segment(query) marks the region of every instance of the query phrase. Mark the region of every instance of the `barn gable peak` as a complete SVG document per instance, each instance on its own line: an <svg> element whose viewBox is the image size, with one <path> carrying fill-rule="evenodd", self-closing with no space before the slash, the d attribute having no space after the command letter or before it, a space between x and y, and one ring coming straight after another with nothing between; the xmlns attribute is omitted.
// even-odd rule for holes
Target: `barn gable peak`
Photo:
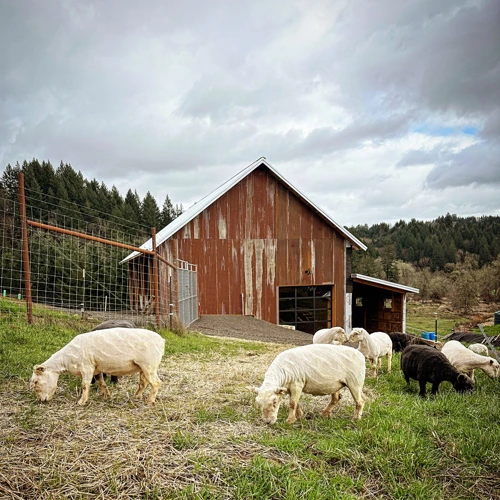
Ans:
<svg viewBox="0 0 500 500"><path fill-rule="evenodd" d="M158 232L156 236L156 243L157 247L176 233L213 203L226 193L243 179L249 175L255 170L262 167L266 169L283 184L306 205L326 222L344 236L348 243L357 249L366 250L366 246L346 229L335 221L325 212L311 201L286 179L269 163L265 157L260 157L221 185L194 204L182 214L169 224ZM141 246L141 248L152 250L152 240L150 239ZM122 261L122 263L132 259L139 255L139 252L133 252Z"/></svg>

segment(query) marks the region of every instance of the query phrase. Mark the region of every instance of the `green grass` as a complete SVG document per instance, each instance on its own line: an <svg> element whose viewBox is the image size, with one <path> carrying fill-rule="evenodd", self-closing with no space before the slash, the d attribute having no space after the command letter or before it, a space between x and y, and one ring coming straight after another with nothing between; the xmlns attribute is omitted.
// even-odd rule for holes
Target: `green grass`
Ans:
<svg viewBox="0 0 500 500"><path fill-rule="evenodd" d="M435 322L437 317L438 324L437 328L439 336L444 336L448 334L458 325L462 323L469 322L470 318L458 315L451 312L440 312L436 315L438 305L434 304L423 304L416 302L407 302L407 325L409 333L417 333L417 331L435 331Z"/></svg>
<svg viewBox="0 0 500 500"><path fill-rule="evenodd" d="M496 336L500 335L500 323L499 325L483 326L486 335L489 336ZM477 327L473 329L474 334L475 333L481 333L479 329Z"/></svg>
<svg viewBox="0 0 500 500"><path fill-rule="evenodd" d="M24 389L33 365L46 359L81 330L77 319L68 318L29 326L12 318L0 322L0 392L11 388L7 396L16 409L5 413L9 423L2 428L3 446L12 453L26 442L26 450L35 449L35 456L28 457L38 473L32 479L45 498L64 498L63 491L71 491L71 498L103 497L120 498L139 484L141 494L129 498L234 499L445 499L455 500L500 498L500 381L489 379L479 371L475 393L464 396L457 394L449 383L441 383L439 395L424 400L418 397L418 383L406 384L399 369L400 354L393 355L393 373L386 373L385 364L377 379L366 379L365 392L370 396L360 422L351 421L352 405L339 405L330 419L322 419L317 410L317 398L303 395L304 418L292 425L286 424L287 408L283 403L276 426L267 426L262 423L252 395L243 387L262 381L267 364L261 364L257 380L241 380L243 371L231 376L219 371L235 359L233 365L242 370L253 367L271 348L264 344L221 339L194 334L176 335L168 331L160 331L167 341L164 371L164 395L152 409L120 399L101 401L94 390L89 407L81 409L75 406L78 381L69 375L55 401L42 406ZM207 371L194 384L188 368L195 361ZM219 377L225 382L200 396L197 391L205 378L207 385ZM86 455L94 453L88 461L95 466L85 479ZM24 476L18 475L11 484L23 484ZM176 359L176 373L169 365L170 359ZM23 498L35 498L38 494L27 492ZM128 449L119 452L119 443ZM418 317L425 321L425 311ZM88 428L87 439L81 435Z"/></svg>

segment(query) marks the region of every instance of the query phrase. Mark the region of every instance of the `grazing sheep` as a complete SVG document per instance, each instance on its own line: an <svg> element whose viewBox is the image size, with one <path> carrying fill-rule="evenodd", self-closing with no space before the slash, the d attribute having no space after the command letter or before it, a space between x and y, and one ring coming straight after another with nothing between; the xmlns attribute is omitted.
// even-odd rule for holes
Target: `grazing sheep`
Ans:
<svg viewBox="0 0 500 500"><path fill-rule="evenodd" d="M341 399L340 391L344 386L348 387L356 404L353 419L361 419L364 405L364 398L362 393L365 377L365 359L359 351L346 346L322 344L311 344L290 349L279 354L272 363L265 374L264 380L260 388L254 387L249 388L257 394L256 403L261 408L263 421L272 425L276 422L279 408L284 394L290 394L288 423L293 423L302 417L302 411L299 405L299 400L302 392L314 395L331 395L331 400L322 413L323 418L329 417L335 404Z"/></svg>
<svg viewBox="0 0 500 500"><path fill-rule="evenodd" d="M475 343L470 345L469 344L468 349L469 349L477 354L480 354L488 356L489 352L487 346L483 344L477 343Z"/></svg>
<svg viewBox="0 0 500 500"><path fill-rule="evenodd" d="M446 381L452 383L454 389L458 392L472 391L474 387L474 382L466 375L460 372L451 364L443 353L429 346L419 345L409 345L403 351L401 357L401 368L407 383L409 384L411 379L417 380L420 387L420 391L419 396L426 397L426 386L427 382L432 383L431 395L435 395L438 391L441 382Z"/></svg>
<svg viewBox="0 0 500 500"><path fill-rule="evenodd" d="M387 334L392 339L393 347L393 352L400 352L408 345L412 345L416 344L421 345L427 345L435 348L439 350L441 349L443 344L439 342L430 341L414 335L400 332L391 332Z"/></svg>
<svg viewBox="0 0 500 500"><path fill-rule="evenodd" d="M93 328L92 331L121 327L122 328L136 328L135 324L131 321L128 320L112 319L103 322ZM118 377L113 375L110 379L111 383L118 383ZM91 382L93 385L96 381L96 376L94 375ZM103 373L103 378L106 378L107 374Z"/></svg>
<svg viewBox="0 0 500 500"><path fill-rule="evenodd" d="M343 344L347 341L347 336L344 329L341 327L334 327L332 328L319 330L314 334L313 339L313 343L338 345Z"/></svg>
<svg viewBox="0 0 500 500"><path fill-rule="evenodd" d="M393 344L391 338L384 332L374 332L370 334L363 328L353 328L349 337L349 342L352 343L359 342L358 349L365 357L370 362L372 370L372 376L377 377L377 367L381 369L382 359L383 356L387 356L387 371L391 372L392 348Z"/></svg>
<svg viewBox="0 0 500 500"><path fill-rule="evenodd" d="M92 375L97 374L99 386L105 398L109 397L109 392L102 377L103 372L113 375L128 375L133 373L140 372L139 385L135 397L140 398L148 383L152 386L148 403L154 403L160 383L157 373L164 352L165 340L158 334L149 330L141 329L113 328L113 329L94 331L78 335L41 365L35 365L30 382L30 387L35 393L37 398L42 401L49 401L53 396L57 387L59 375L64 372L69 372L74 375L82 378L82 394L78 404L85 405L89 398L89 392Z"/></svg>
<svg viewBox="0 0 500 500"><path fill-rule="evenodd" d="M491 378L497 378L500 373L500 364L494 359L490 357L477 354L473 352L458 341L454 340L450 340L444 344L442 351L443 353L448 359L460 372L465 373L474 381L474 369L481 369L485 374Z"/></svg>

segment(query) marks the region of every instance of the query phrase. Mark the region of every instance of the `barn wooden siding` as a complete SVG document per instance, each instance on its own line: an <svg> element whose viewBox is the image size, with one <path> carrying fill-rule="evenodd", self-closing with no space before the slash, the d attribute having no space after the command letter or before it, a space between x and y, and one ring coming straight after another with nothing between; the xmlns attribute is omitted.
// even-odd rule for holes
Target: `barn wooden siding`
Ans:
<svg viewBox="0 0 500 500"><path fill-rule="evenodd" d="M328 284L333 284L333 323L342 325L344 321L345 238L306 205L264 167L258 167L161 245L159 250L162 256L173 263L177 258L198 265L198 294L201 314L247 314L276 324L278 313L278 286L294 286Z"/></svg>

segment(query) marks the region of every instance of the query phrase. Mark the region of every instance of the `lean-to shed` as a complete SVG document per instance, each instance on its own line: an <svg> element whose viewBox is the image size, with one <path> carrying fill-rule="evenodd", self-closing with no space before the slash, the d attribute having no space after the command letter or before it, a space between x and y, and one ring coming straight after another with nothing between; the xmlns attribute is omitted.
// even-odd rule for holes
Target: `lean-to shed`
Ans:
<svg viewBox="0 0 500 500"><path fill-rule="evenodd" d="M420 289L360 274L352 274L347 287L347 291L352 293L352 327L363 327L370 333L375 331L394 332L406 332L406 301L407 293L418 293Z"/></svg>

